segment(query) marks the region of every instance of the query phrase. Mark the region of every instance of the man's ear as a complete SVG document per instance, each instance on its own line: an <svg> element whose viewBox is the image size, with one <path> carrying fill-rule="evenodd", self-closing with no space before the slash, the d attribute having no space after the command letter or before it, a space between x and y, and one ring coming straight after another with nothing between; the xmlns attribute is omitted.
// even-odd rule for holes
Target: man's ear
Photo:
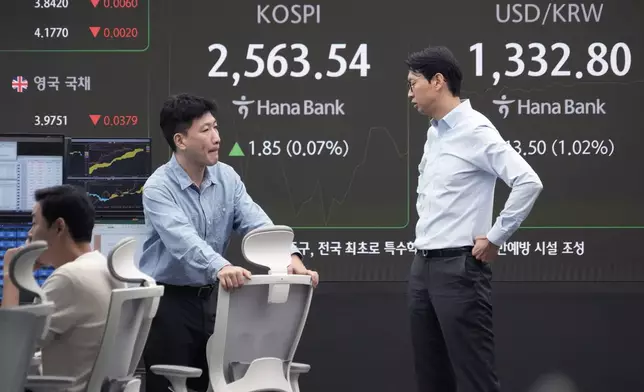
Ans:
<svg viewBox="0 0 644 392"><path fill-rule="evenodd" d="M66 229L66 223L63 218L57 218L54 224L55 225L56 233L58 234L64 232Z"/></svg>
<svg viewBox="0 0 644 392"><path fill-rule="evenodd" d="M179 133L175 133L173 137L173 140L178 150L182 150L185 149L185 145L183 141L183 135Z"/></svg>

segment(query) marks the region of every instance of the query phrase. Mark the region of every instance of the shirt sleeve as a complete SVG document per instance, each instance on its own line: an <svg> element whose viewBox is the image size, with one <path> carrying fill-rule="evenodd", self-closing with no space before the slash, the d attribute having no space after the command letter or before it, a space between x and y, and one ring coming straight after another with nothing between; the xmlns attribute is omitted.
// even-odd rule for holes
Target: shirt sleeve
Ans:
<svg viewBox="0 0 644 392"><path fill-rule="evenodd" d="M488 241L499 246L509 239L520 226L529 214L543 188L542 182L537 174L533 169L515 149L501 137L497 130L488 126L480 126L473 131L473 144L469 147L472 154L472 163L481 169L501 179L511 188L511 192L503 208L493 226L487 234Z"/></svg>
<svg viewBox="0 0 644 392"><path fill-rule="evenodd" d="M56 337L65 333L71 328L79 324L79 322L84 316L81 309L77 304L74 281L68 276L63 274L61 270L53 273L49 277L44 283L42 287L47 300L54 303L54 311L52 315L44 338L40 343L40 347L46 347L48 343Z"/></svg>
<svg viewBox="0 0 644 392"><path fill-rule="evenodd" d="M176 259L193 267L198 270L203 270L208 277L214 281L220 269L231 263L218 253L198 235L196 230L183 211L177 204L167 190L154 186L145 188L142 195L145 219L156 230L169 253Z"/></svg>
<svg viewBox="0 0 644 392"><path fill-rule="evenodd" d="M265 226L272 226L273 222L264 211L251 197L248 193L244 184L239 175L235 172L234 219L234 230L243 237L249 232L257 228ZM297 254L302 260L303 256L300 250L293 243L291 246L291 254Z"/></svg>

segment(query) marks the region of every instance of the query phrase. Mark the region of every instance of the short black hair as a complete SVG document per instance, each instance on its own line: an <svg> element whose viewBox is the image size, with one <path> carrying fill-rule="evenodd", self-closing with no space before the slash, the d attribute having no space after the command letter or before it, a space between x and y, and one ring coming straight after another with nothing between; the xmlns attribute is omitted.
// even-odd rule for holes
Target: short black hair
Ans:
<svg viewBox="0 0 644 392"><path fill-rule="evenodd" d="M59 218L63 218L73 240L77 243L90 242L95 222L95 210L92 202L84 189L71 185L63 185L39 189L35 193L35 199L40 205L40 210L49 228Z"/></svg>
<svg viewBox="0 0 644 392"><path fill-rule="evenodd" d="M438 73L442 74L446 81L450 92L455 96L459 96L461 91L461 87L463 75L458 62L452 52L447 48L443 46L430 46L420 51L412 53L408 56L406 63L411 72L422 74L427 80L431 80Z"/></svg>
<svg viewBox="0 0 644 392"><path fill-rule="evenodd" d="M160 113L160 125L165 139L169 145L172 151L176 151L176 146L174 142L174 134L179 133L186 134L187 129L191 127L193 121L209 111L214 117L217 111L217 106L215 102L199 96L188 94L179 94L168 97L164 103Z"/></svg>

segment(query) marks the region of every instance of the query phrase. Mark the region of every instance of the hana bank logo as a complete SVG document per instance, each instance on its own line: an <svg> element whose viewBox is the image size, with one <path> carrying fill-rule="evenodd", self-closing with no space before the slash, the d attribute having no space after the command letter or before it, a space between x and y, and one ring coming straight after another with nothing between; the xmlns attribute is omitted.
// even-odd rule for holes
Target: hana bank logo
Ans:
<svg viewBox="0 0 644 392"><path fill-rule="evenodd" d="M504 120L509 114L510 108L510 104L514 103L517 100L508 100L506 95L504 94L500 97L502 99L498 100L493 100L492 102L496 105L498 106L498 110L499 112L503 117Z"/></svg>
<svg viewBox="0 0 644 392"><path fill-rule="evenodd" d="M249 105L253 104L256 101L252 100L247 100L246 96L242 95L239 100L234 100L232 101L233 105L237 106L238 108L238 113L243 117L241 118L246 119L249 113Z"/></svg>

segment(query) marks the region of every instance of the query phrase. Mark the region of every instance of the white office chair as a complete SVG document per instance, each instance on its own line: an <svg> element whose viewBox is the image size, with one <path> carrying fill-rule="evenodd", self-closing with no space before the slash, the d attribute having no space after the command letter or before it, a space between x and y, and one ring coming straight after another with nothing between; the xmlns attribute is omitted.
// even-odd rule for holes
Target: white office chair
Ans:
<svg viewBox="0 0 644 392"><path fill-rule="evenodd" d="M242 251L245 258L251 263L269 268L268 275L255 275L241 288L228 292L219 287L217 310L214 332L207 344L207 354L211 392L245 392L266 391L299 392L298 375L311 369L309 365L292 363L307 318L313 291L310 276L287 275L287 268L291 261L291 247L294 235L290 226L272 226L257 229L247 233L242 242ZM169 379L175 392L186 392L186 378L200 377L200 369L163 365L151 366L152 371Z"/></svg>
<svg viewBox="0 0 644 392"><path fill-rule="evenodd" d="M118 242L108 255L108 267L113 277L126 284L125 288L113 290L105 331L99 353L87 388L88 392L100 391L105 392L140 392L141 381L133 375L140 360L147 338L152 320L156 314L160 298L163 294L164 286L157 286L154 280L140 271L136 266L134 255L136 251L136 240L130 236Z"/></svg>
<svg viewBox="0 0 644 392"><path fill-rule="evenodd" d="M86 392L140 392L141 380L133 376L142 353L152 320L157 311L159 300L164 290L163 286L157 286L153 279L139 271L135 264L134 255L136 248L136 239L126 238L117 243L108 255L108 268L112 276L123 283L123 287L112 290L110 305L101 346L86 388ZM50 386L43 383L32 385L30 376L27 386L35 392L48 391Z"/></svg>
<svg viewBox="0 0 644 392"><path fill-rule="evenodd" d="M0 372L0 378L3 384L3 390L21 392L31 385L38 385L45 384L49 386L48 391L65 390L74 380L67 377L28 375L32 360L40 340L45 337L48 327L49 319L54 310L54 304L48 300L36 280L33 273L36 261L47 248L46 241L35 241L18 251L15 255L9 267L9 277L20 291L26 291L35 297L39 303L14 307L2 310L3 326L0 346L3 360L8 359L15 362L12 366L18 366L21 370L15 369L12 374L5 374L6 367L3 362ZM29 316L23 320L24 324L14 324L16 316L9 313L24 314ZM23 380L17 384L18 378ZM15 350L21 350L20 354ZM5 331L5 327L10 329Z"/></svg>
<svg viewBox="0 0 644 392"><path fill-rule="evenodd" d="M37 338L41 332L42 323L38 316L32 313L22 311L14 309L0 309L0 379L2 383L2 390L9 392L23 392L30 366L31 360L35 347Z"/></svg>

